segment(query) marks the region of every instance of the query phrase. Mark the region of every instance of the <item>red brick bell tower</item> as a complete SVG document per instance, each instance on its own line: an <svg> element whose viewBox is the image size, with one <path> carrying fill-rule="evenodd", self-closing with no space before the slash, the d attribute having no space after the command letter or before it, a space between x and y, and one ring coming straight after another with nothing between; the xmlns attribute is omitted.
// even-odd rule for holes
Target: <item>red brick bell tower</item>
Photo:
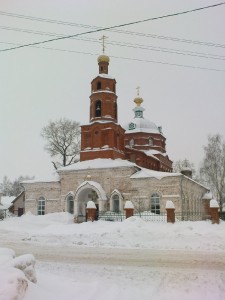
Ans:
<svg viewBox="0 0 225 300"><path fill-rule="evenodd" d="M80 159L81 161L90 160L98 158L107 158L116 159L118 158L125 159L124 148L124 134L125 130L117 123L117 105L116 84L116 80L112 77L108 75L109 57L103 54L98 57L99 73L91 82L90 109L90 121L88 125L81 126L81 146Z"/></svg>

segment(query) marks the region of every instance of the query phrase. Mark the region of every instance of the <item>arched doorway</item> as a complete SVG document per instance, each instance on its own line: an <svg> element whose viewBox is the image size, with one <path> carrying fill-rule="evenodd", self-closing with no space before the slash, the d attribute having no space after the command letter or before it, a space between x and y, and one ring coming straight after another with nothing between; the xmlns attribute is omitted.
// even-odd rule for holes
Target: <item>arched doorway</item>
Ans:
<svg viewBox="0 0 225 300"><path fill-rule="evenodd" d="M77 217L78 222L82 222L86 221L86 208L88 201L92 201L94 202L96 206L97 214L98 216L98 211L102 211L104 210L107 203L107 199L106 194L101 185L96 182L92 181L86 181L80 185L77 189L75 196L75 202L74 213L75 217Z"/></svg>

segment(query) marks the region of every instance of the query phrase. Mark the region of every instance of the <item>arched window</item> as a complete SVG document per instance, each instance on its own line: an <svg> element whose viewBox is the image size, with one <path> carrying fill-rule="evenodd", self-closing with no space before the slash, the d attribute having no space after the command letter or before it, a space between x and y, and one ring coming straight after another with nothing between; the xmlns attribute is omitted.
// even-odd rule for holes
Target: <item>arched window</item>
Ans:
<svg viewBox="0 0 225 300"><path fill-rule="evenodd" d="M156 193L155 193L151 195L151 212L156 214L160 214L160 196Z"/></svg>
<svg viewBox="0 0 225 300"><path fill-rule="evenodd" d="M72 195L69 195L67 198L67 212L71 213L72 215L74 212L74 199Z"/></svg>
<svg viewBox="0 0 225 300"><path fill-rule="evenodd" d="M134 139L132 138L129 142L130 147L133 147L134 145Z"/></svg>
<svg viewBox="0 0 225 300"><path fill-rule="evenodd" d="M97 90L101 90L101 82L99 82L101 81L97 82Z"/></svg>
<svg viewBox="0 0 225 300"><path fill-rule="evenodd" d="M38 200L37 210L37 214L40 215L45 215L45 199L44 197L40 197Z"/></svg>
<svg viewBox="0 0 225 300"><path fill-rule="evenodd" d="M116 120L117 118L117 104L118 103L114 102L114 116Z"/></svg>
<svg viewBox="0 0 225 300"><path fill-rule="evenodd" d="M101 102L99 99L96 103L95 108L95 117L101 117Z"/></svg>
<svg viewBox="0 0 225 300"><path fill-rule="evenodd" d="M119 212L119 197L116 193L116 195L114 195L112 199L113 201L113 211L115 212Z"/></svg>
<svg viewBox="0 0 225 300"><path fill-rule="evenodd" d="M150 136L149 139L149 146L153 146L153 140Z"/></svg>

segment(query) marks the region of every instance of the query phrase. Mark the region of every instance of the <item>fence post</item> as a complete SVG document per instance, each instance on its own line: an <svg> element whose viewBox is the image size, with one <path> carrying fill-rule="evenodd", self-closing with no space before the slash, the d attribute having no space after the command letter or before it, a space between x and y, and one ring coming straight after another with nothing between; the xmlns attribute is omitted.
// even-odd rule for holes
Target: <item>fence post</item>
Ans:
<svg viewBox="0 0 225 300"><path fill-rule="evenodd" d="M219 224L219 207L218 203L215 199L211 199L213 200L210 200L210 211L212 224Z"/></svg>
<svg viewBox="0 0 225 300"><path fill-rule="evenodd" d="M167 223L175 223L175 208L174 203L170 200L169 199L166 203L167 219Z"/></svg>
<svg viewBox="0 0 225 300"><path fill-rule="evenodd" d="M93 222L95 220L96 216L96 207L94 202L92 201L88 201L86 209L87 213L87 221L91 221Z"/></svg>
<svg viewBox="0 0 225 300"><path fill-rule="evenodd" d="M133 216L134 212L134 207L131 201L126 201L125 204L124 208L126 215L126 219L132 216Z"/></svg>

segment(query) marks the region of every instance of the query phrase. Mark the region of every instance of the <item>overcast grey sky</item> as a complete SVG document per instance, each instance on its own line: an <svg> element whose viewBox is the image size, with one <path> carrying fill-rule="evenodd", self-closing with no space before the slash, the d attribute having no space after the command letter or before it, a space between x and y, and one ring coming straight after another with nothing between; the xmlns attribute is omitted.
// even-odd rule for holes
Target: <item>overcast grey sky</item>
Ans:
<svg viewBox="0 0 225 300"><path fill-rule="evenodd" d="M225 129L225 5L219 7L174 17L152 21L125 27L120 30L142 33L142 35L135 35L130 33L106 31L84 35L78 39L61 40L39 46L48 49L29 47L6 52L0 52L1 67L0 72L0 123L0 182L4 174L13 179L20 175L43 176L53 171L50 157L44 150L44 141L39 134L41 130L49 121L65 117L86 124L89 120L90 81L98 74L97 56L102 53L99 39L103 33L108 37L106 52L111 57L109 73L117 79L118 110L119 122L123 124L129 122L133 117L134 99L136 95L136 87L141 86L140 93L144 100L145 117L163 127L163 132L167 139L167 151L172 161L187 158L198 166L203 156L203 147L207 142L207 135L219 133L224 135ZM220 2L212 0L173 0L169 1L155 0L116 0L112 1L94 0L0 0L0 49L10 48L15 44L24 44L45 40L60 34L68 35L89 31L90 27L73 26L6 16L2 12L95 26L106 27L163 15L213 4ZM205 43L182 42L181 39L204 42ZM180 67L172 64L179 64L193 67ZM199 69L194 67L214 69L221 71ZM175 41L164 37L179 38ZM128 48L125 43L133 44ZM214 43L210 47L205 44Z"/></svg>

